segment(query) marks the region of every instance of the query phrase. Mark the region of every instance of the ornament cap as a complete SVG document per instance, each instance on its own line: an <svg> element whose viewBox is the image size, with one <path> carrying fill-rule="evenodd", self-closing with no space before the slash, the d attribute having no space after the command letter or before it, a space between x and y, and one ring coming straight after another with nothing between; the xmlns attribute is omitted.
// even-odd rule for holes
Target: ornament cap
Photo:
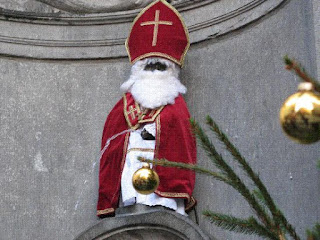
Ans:
<svg viewBox="0 0 320 240"><path fill-rule="evenodd" d="M150 164L145 162L145 163L142 164L142 168L147 168L151 169L151 168Z"/></svg>
<svg viewBox="0 0 320 240"><path fill-rule="evenodd" d="M301 91L312 91L316 88L315 87L312 83L308 82L303 82L298 85L298 90Z"/></svg>

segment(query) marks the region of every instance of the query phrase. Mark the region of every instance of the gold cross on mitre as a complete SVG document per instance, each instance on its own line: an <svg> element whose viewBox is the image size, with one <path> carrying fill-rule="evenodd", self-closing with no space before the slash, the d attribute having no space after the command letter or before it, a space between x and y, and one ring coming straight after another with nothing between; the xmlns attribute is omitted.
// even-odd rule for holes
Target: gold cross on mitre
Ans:
<svg viewBox="0 0 320 240"><path fill-rule="evenodd" d="M166 21L160 21L160 10L156 10L155 13L155 17L154 21L150 21L144 22L140 24L141 26L154 25L153 37L152 46L156 46L157 42L158 35L159 25L172 25L173 23L174 22Z"/></svg>

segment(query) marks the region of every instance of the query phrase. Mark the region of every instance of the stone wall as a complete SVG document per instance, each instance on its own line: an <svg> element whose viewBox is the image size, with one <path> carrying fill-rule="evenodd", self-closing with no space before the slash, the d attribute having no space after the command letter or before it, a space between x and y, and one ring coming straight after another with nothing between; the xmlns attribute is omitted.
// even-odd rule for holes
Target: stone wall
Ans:
<svg viewBox="0 0 320 240"><path fill-rule="evenodd" d="M0 200L0 236L8 240L29 239L67 240L72 239L87 228L99 222L95 215L98 181L98 167L100 138L106 115L121 96L119 86L128 76L130 68L123 44L133 18L138 10L123 11L111 14L106 13L77 15L56 11L38 14L2 9L0 44L1 87L0 104L0 169L0 187L2 196ZM319 14L317 1L281 0L250 1L222 0L218 1L195 1L194 5L183 4L179 7L190 30L192 43L181 78L188 89L186 99L192 115L202 124L206 114L210 114L239 148L266 184L277 203L303 236L305 229L319 220L319 173L315 166L319 155L319 145L299 145L292 142L282 133L277 116L281 105L287 96L295 92L299 79L283 69L282 56L288 54L303 63L311 74L315 75L319 69ZM198 201L199 226L216 239L243 240L260 238L230 233L215 227L200 215L202 210L207 209L243 217L252 214L248 206L234 190L207 177L198 175L195 194ZM213 167L199 148L199 165Z"/></svg>

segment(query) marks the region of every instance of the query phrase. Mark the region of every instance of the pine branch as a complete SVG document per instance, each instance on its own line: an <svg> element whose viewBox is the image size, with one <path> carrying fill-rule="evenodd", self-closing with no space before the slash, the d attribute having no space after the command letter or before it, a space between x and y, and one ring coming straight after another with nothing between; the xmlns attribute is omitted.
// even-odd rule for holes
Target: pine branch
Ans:
<svg viewBox="0 0 320 240"><path fill-rule="evenodd" d="M267 204L265 199L263 195L259 189L255 189L254 188L253 193L256 197L263 205L263 206L267 207Z"/></svg>
<svg viewBox="0 0 320 240"><path fill-rule="evenodd" d="M224 159L222 157L216 150L214 146L202 129L192 118L190 121L192 129L196 136L200 141L200 144L214 164L224 175L228 176L229 174L232 170L228 165Z"/></svg>
<svg viewBox="0 0 320 240"><path fill-rule="evenodd" d="M167 167L175 167L179 168L192 170L196 172L211 176L212 177L217 180L227 183L229 185L231 184L230 180L223 175L223 174L215 172L209 170L196 165L169 161L165 159L159 159L161 160L153 159L155 160L147 159L142 157L138 157L138 160L142 162L145 162L160 166Z"/></svg>
<svg viewBox="0 0 320 240"><path fill-rule="evenodd" d="M301 65L301 64L296 63L295 61L291 59L286 55L285 57L284 55L284 61L286 65L286 69L290 71L292 70L295 71L296 75L300 77L303 81L312 83L314 86L316 91L320 92L320 83L311 77Z"/></svg>
<svg viewBox="0 0 320 240"><path fill-rule="evenodd" d="M274 217L275 215L276 217L277 208L266 188L264 184L262 182L259 177L253 170L247 162L245 158L241 155L239 151L230 141L224 132L222 132L218 126L213 120L210 116L207 116L207 123L212 131L213 131L219 140L225 145L226 149L230 152L234 159L238 162L249 178L253 181L260 191L262 195L265 200L266 204L269 208Z"/></svg>
<svg viewBox="0 0 320 240"><path fill-rule="evenodd" d="M210 221L216 225L217 226L222 228L226 230L232 231L245 234L250 234L248 235L254 234L264 238L276 240L279 240L279 238L276 234L257 222L252 216L248 219L242 219L231 216L218 213L216 213L209 211L204 211L203 214L210 219Z"/></svg>
<svg viewBox="0 0 320 240"><path fill-rule="evenodd" d="M294 240L301 240L301 239L296 232L294 228L287 220L282 212L278 209L277 215L279 219L279 220L281 223L282 227L286 228L285 229L291 236Z"/></svg>
<svg viewBox="0 0 320 240"><path fill-rule="evenodd" d="M224 132L222 132L218 126L213 120L210 116L207 116L207 123L212 131L216 134L217 138L225 145L226 149L230 152L233 157L240 165L249 178L251 179L258 188L263 198L266 205L269 209L273 217L274 223L275 221L276 228L280 228L280 222L284 226L291 236L296 240L300 240L300 238L295 231L291 224L289 224L287 220L275 204L272 198L267 189L257 174L253 170L246 160L240 153L238 149L232 144Z"/></svg>
<svg viewBox="0 0 320 240"><path fill-rule="evenodd" d="M237 190L246 200L249 204L255 211L257 215L264 225L265 224L269 229L274 229L273 223L268 215L265 211L263 207L261 207L254 195L250 191L238 176L217 151L216 149L202 129L193 119L191 123L192 128L195 134L200 141L203 148L215 164L232 182L231 186Z"/></svg>
<svg viewBox="0 0 320 240"><path fill-rule="evenodd" d="M259 190L252 193L230 166L217 151L215 147L204 132L202 128L194 121L191 121L194 133L199 140L201 145L215 165L221 172L214 172L198 166L196 165L172 162L165 159L155 160L146 159L140 157L138 160L166 167L175 167L192 170L204 174L209 175L218 180L226 183L231 186L243 196L254 211L262 223L258 223L254 218L244 219L238 219L225 215L215 215L215 222L221 221L217 225L229 230L251 234L256 234L265 238L280 240L285 240L285 235L283 234L287 231L295 240L300 240L294 229L274 203L266 188L260 179L233 144L229 141L227 137L219 128L210 117L207 118L211 130L218 136L220 141L224 143L227 149L255 184ZM273 216L272 220L266 211L265 206L267 206ZM320 240L320 239L309 239L312 240Z"/></svg>
<svg viewBox="0 0 320 240"><path fill-rule="evenodd" d="M307 235L307 240L320 240L320 224L316 224L313 228L314 229L310 230L309 229L306 231Z"/></svg>

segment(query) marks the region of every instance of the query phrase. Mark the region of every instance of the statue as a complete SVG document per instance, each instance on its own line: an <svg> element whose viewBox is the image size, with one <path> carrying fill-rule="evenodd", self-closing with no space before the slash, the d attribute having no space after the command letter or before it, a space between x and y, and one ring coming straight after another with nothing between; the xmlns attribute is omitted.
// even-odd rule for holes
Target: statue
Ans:
<svg viewBox="0 0 320 240"><path fill-rule="evenodd" d="M170 4L163 0L157 0L141 11L134 21L130 34L126 42L126 46L130 60L133 64L130 77L121 87L124 95L108 115L104 128L102 138L99 183L99 196L97 210L97 215L101 217L112 216L119 204L121 194L121 202L126 206L138 203L150 206L161 205L173 210L183 215L195 205L195 201L192 196L195 180L195 175L193 171L175 168L167 168L159 166L153 166L160 179L160 184L156 191L148 195L139 194L132 186L132 177L134 172L142 167L142 163L137 159L139 156L150 159L158 159L165 158L170 161L196 164L196 146L195 139L190 129L189 114L186 104L182 96L186 92L186 88L179 80L179 73L186 53L190 44L187 30L180 15Z"/></svg>

